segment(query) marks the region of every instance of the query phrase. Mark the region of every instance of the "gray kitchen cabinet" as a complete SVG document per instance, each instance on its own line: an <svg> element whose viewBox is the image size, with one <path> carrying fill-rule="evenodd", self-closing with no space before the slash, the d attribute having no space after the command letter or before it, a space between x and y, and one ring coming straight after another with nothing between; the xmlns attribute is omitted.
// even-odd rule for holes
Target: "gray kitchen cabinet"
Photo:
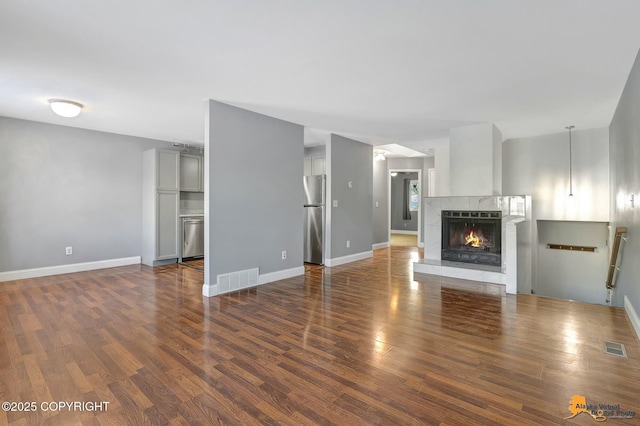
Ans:
<svg viewBox="0 0 640 426"><path fill-rule="evenodd" d="M311 157L304 157L303 170L303 172L304 176L308 176L312 175L312 164Z"/></svg>
<svg viewBox="0 0 640 426"><path fill-rule="evenodd" d="M195 155L183 154L180 157L180 191L189 192L204 192L203 181L203 157Z"/></svg>
<svg viewBox="0 0 640 426"><path fill-rule="evenodd" d="M304 163L303 168L304 176L315 175L321 175L326 174L326 163L325 156L323 155L321 156L308 156L304 158Z"/></svg>
<svg viewBox="0 0 640 426"><path fill-rule="evenodd" d="M143 232L142 263L151 266L156 266L176 262L179 256L179 230L178 226L179 208L180 168L180 153L176 151L153 149L143 152L143 216L142 220Z"/></svg>
<svg viewBox="0 0 640 426"><path fill-rule="evenodd" d="M324 156L313 156L312 158L311 175L322 175L326 173L325 158Z"/></svg>
<svg viewBox="0 0 640 426"><path fill-rule="evenodd" d="M180 156L178 152L165 150L155 150L156 154L156 166L152 172L155 172L157 185L157 189L162 190L179 190L180 182Z"/></svg>

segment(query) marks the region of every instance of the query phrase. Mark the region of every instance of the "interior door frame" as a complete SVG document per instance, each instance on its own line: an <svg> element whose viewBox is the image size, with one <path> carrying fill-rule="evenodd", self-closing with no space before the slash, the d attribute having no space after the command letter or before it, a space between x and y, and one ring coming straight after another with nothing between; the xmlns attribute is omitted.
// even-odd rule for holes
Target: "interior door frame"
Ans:
<svg viewBox="0 0 640 426"><path fill-rule="evenodd" d="M388 202L387 204L388 208L387 217L388 221L387 228L389 245L391 245L391 186L392 178L391 173L417 173L418 177L419 187L418 220L417 230L418 234L418 248L424 248L424 245L422 229L422 218L423 198L422 200L423 188L422 169L413 169L415 168L407 169L394 168L388 170L387 188Z"/></svg>

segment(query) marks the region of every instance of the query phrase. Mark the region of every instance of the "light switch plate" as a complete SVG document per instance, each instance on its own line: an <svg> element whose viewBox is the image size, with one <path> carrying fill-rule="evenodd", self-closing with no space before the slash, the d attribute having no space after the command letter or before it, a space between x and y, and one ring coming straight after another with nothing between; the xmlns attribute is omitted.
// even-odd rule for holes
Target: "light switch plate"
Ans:
<svg viewBox="0 0 640 426"><path fill-rule="evenodd" d="M333 200L333 207L338 207L338 200Z"/></svg>

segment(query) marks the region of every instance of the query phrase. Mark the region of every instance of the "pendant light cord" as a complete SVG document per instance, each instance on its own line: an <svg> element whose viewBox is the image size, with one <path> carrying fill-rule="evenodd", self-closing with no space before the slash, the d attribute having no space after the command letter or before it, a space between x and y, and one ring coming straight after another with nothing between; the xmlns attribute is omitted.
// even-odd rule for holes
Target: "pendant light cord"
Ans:
<svg viewBox="0 0 640 426"><path fill-rule="evenodd" d="M572 183L572 130L575 126L571 125L566 127L565 128L569 130L569 163L570 191L569 196L573 196Z"/></svg>

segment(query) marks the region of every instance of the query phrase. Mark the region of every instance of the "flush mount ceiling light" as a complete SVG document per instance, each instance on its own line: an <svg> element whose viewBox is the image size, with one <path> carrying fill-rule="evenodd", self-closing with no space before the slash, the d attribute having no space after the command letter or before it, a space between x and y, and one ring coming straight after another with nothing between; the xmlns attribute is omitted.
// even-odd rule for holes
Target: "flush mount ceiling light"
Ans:
<svg viewBox="0 0 640 426"><path fill-rule="evenodd" d="M67 100L59 99L50 99L49 103L54 113L62 117L71 118L75 117L79 115L83 107L83 105L77 102Z"/></svg>
<svg viewBox="0 0 640 426"><path fill-rule="evenodd" d="M386 159L386 153L383 151L375 151L374 153L374 157L375 161L382 161Z"/></svg>
<svg viewBox="0 0 640 426"><path fill-rule="evenodd" d="M564 127L569 131L569 181L570 187L569 196L571 197L573 196L572 179L572 137L571 139L572 134L571 132L572 130L575 126L572 125Z"/></svg>

